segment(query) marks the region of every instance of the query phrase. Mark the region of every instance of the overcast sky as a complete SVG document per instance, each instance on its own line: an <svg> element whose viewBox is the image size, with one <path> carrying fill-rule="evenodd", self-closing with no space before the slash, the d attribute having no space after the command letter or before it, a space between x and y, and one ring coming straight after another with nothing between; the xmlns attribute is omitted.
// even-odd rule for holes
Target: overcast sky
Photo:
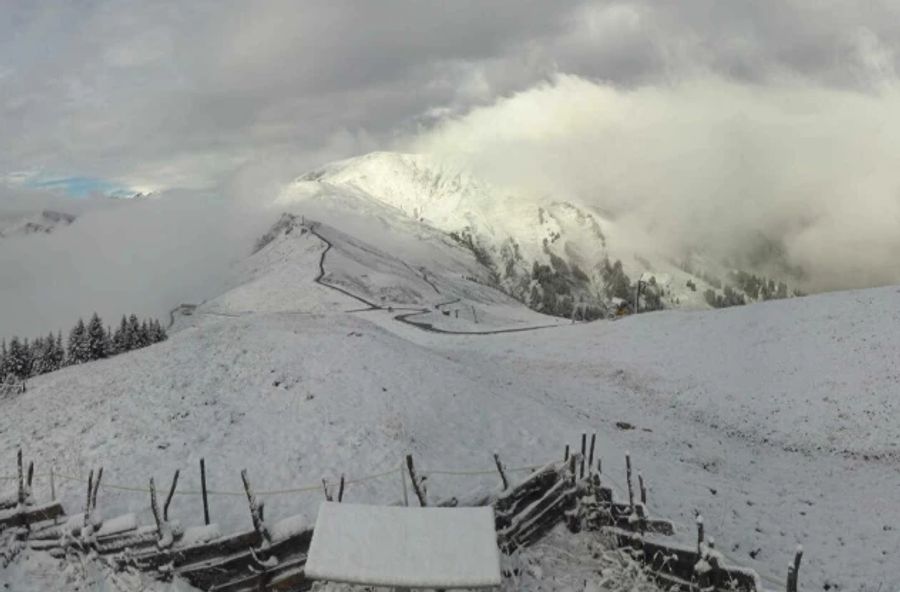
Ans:
<svg viewBox="0 0 900 592"><path fill-rule="evenodd" d="M563 0L343 1L78 1L42 2L3 0L0 24L0 175L37 175L47 179L83 177L137 189L215 187L247 164L275 160L295 163L298 170L378 147L390 147L400 137L442 118L531 87L561 72L624 87L672 83L708 73L763 85L798 77L810 84L872 92L895 74L900 33L900 2L848 2L828 0L755 0L749 3L708 0L597 2Z"/></svg>
<svg viewBox="0 0 900 592"><path fill-rule="evenodd" d="M271 201L282 183L322 163L378 149L419 150L464 158L489 180L583 199L647 235L673 256L695 248L730 257L774 245L789 266L803 267L814 290L900 282L900 178L895 161L900 151L900 94L896 80L900 47L900 1L706 0L596 2L569 0L322 0L62 1L0 0L0 212L52 206L82 211L107 202L84 196L152 191L164 197L139 207L107 208L50 239L0 247L0 334L44 332L97 310L110 317L126 312L163 315L170 304L201 297L222 279L229 262L243 254L264 219L247 222L246 206Z"/></svg>

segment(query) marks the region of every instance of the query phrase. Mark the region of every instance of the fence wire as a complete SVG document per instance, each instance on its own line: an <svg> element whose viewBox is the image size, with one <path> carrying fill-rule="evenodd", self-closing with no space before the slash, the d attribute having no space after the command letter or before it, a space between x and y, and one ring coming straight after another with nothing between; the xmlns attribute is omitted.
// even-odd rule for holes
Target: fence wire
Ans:
<svg viewBox="0 0 900 592"><path fill-rule="evenodd" d="M499 475L497 468L481 470L446 470L442 469L426 470L416 470L417 474L424 475L466 476ZM255 495L275 496L298 493L321 492L322 488L322 480L317 483L282 489L253 491ZM358 484L406 472L402 466L398 466L392 469L366 476L343 480L346 485ZM149 486L134 486L111 483L104 481L100 485L101 490L123 491L150 494ZM35 473L34 477L67 481L86 484L89 480L55 472L51 473ZM206 495L246 497L245 491L230 491L211 489L206 489ZM504 472L514 472L533 471L546 465L541 464L519 467L504 467ZM176 490L174 495L189 496L198 496L204 493L200 490ZM0 476L0 481L18 481L18 476ZM338 480L325 479L325 484L337 484Z"/></svg>

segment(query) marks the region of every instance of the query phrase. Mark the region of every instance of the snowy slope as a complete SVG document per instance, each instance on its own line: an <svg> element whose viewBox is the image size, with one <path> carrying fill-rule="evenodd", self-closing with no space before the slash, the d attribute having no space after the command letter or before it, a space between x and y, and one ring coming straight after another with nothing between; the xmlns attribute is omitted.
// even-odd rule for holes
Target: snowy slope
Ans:
<svg viewBox="0 0 900 592"><path fill-rule="evenodd" d="M11 474L15 449L21 445L37 463L36 494L47 496L46 467L56 467L58 494L71 513L83 504L83 483L65 478L85 476L90 467L104 466L104 483L141 488L151 475L164 482L180 467L180 488L197 491L199 458L206 457L212 490L241 493L239 469L248 468L253 485L262 492L314 485L312 491L263 495L272 521L300 512L312 523L322 495L315 484L345 474L351 479L391 471L411 451L420 469L491 469L494 450L510 467L539 463L560 456L565 443L576 445L583 431L596 431L607 478L623 484L622 454L627 448L649 483L651 509L680 523L679 536L691 541L694 510L702 511L719 547L737 562L759 569L772 582L783 582L785 564L798 542L808 549L800 579L805 589L820 589L826 582L842 590L900 581L900 506L894 493L900 478L896 454L900 424L897 361L900 356L900 292L895 288L841 293L712 312L671 312L642 315L620 321L573 325L535 313L485 285L484 271L469 251L394 207L347 187L294 185L282 195L282 205L298 217L285 217L262 247L235 268L230 288L180 319L168 342L33 379L27 394L0 400L0 457L10 459L0 475ZM345 500L368 503L397 501L403 494L395 474L348 485ZM429 476L429 496L447 497L498 486L495 476L433 475ZM99 505L106 517L134 511L149 523L147 493L103 488ZM213 495L212 518L226 531L250 526L242 495ZM173 515L189 526L198 524L199 498L184 495L173 502ZM453 335L424 330L408 321L427 323L440 331L536 330L488 335ZM618 429L617 422L631 423L636 429Z"/></svg>
<svg viewBox="0 0 900 592"><path fill-rule="evenodd" d="M470 232L478 243L491 253L505 287L526 300L530 292L529 280L533 262L550 263L549 252L563 259L571 266L577 265L591 280L584 296L599 298L603 292L604 282L600 268L605 259L621 260L626 273L633 279L654 277L663 290L666 307L707 308L702 292L711 286L702 278L684 271L671 254L654 252L650 237L625 236L615 221L565 195L527 196L486 183L467 171L424 155L386 152L374 153L329 164L297 178L289 191L350 190L398 208L408 216L446 232ZM725 269L695 256L693 266L715 276L724 276ZM697 285L698 291L687 288L688 279Z"/></svg>

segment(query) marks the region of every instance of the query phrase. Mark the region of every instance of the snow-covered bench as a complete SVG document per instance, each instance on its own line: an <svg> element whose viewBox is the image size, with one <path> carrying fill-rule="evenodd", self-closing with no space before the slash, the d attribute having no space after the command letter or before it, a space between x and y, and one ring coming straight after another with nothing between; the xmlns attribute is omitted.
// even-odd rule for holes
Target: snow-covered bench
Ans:
<svg viewBox="0 0 900 592"><path fill-rule="evenodd" d="M320 508L305 568L307 579L361 585L406 588L457 589L464 588L493 588L501 585L500 560L494 524L493 509L489 507L454 508L387 507L324 502Z"/></svg>

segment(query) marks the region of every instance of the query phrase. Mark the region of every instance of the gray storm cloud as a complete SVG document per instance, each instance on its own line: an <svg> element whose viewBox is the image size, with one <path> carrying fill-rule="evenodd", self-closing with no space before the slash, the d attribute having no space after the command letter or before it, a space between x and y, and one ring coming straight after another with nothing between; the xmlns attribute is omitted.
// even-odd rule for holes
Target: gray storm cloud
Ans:
<svg viewBox="0 0 900 592"><path fill-rule="evenodd" d="M412 149L460 160L486 178L529 195L576 199L596 208L653 248L676 259L694 251L762 271L784 274L793 271L807 289L820 290L868 286L900 281L900 173L895 160L900 151L900 90L888 83L873 93L788 82L763 85L730 81L712 76L666 85L642 85L628 90L563 74L552 81L447 121L411 142Z"/></svg>

